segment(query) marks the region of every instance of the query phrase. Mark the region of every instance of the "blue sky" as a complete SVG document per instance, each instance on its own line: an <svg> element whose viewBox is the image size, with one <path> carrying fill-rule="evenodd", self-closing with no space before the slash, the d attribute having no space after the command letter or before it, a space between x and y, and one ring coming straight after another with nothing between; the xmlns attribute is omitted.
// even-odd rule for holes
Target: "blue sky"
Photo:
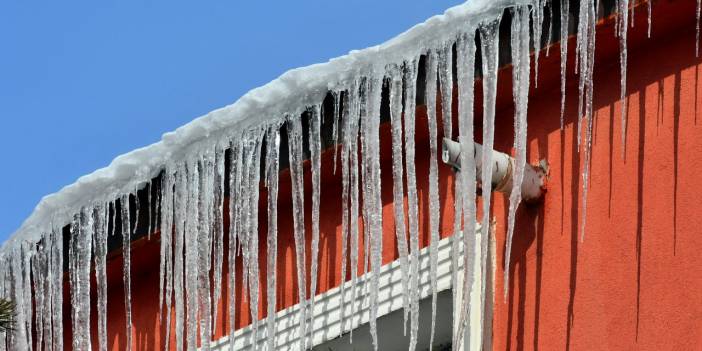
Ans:
<svg viewBox="0 0 702 351"><path fill-rule="evenodd" d="M44 2L8 0L0 3L0 161L0 241L4 241L15 231L44 195L56 192L83 175L105 166L118 155L160 140L162 135L213 109L232 103L249 90L267 83L289 69L325 61L350 51L381 43L431 16L464 1L460 0L258 1L109 1L62 1Z"/></svg>

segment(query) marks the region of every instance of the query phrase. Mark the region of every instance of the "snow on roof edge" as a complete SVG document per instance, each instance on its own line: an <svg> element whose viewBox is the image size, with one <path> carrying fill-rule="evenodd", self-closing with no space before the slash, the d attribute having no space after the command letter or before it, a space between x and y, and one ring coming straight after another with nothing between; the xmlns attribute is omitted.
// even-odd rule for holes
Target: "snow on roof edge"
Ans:
<svg viewBox="0 0 702 351"><path fill-rule="evenodd" d="M116 157L108 166L81 177L74 183L66 186L56 193L43 197L32 213L2 246L0 253L22 241L36 242L40 240L41 233L66 224L81 207L94 203L111 201L121 194L132 191L158 174L171 160L186 157L199 151L199 145L212 138L223 139L246 129L282 118L286 114L298 113L299 108L321 102L327 91L343 88L346 82L360 72L384 70L386 65L416 58L422 52L455 39L458 33L473 29L484 20L492 20L507 7L533 3L529 0L468 0L467 2L448 9L441 15L434 16L382 44L361 50L352 50L349 54L321 63L290 70L263 86L251 90L231 105L212 111L171 132L163 134L161 141Z"/></svg>

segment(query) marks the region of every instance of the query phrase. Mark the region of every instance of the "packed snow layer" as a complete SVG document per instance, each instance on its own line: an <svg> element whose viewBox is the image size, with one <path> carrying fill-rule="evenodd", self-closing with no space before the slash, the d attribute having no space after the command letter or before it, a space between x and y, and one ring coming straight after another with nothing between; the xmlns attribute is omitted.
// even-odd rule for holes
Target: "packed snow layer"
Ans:
<svg viewBox="0 0 702 351"><path fill-rule="evenodd" d="M30 216L3 246L3 250L21 240L38 241L42 232L46 232L52 224L67 224L81 206L109 201L122 194L134 189L136 185L147 182L161 171L169 160L180 159L199 150L213 138L227 138L233 131L242 130L267 120L280 119L286 114L299 115L303 106L318 104L329 90L336 90L354 78L360 70L369 68L382 71L388 63L399 62L415 57L431 43L443 42L452 37L472 23L476 24L482 19L495 17L507 6L531 2L526 0L473 0L447 10L443 15L435 16L383 44L361 50L355 50L344 56L332 59L328 62L290 70L268 84L250 91L233 104L213 111L171 132L164 134L161 141L115 158L110 165L80 178L73 184L66 186L58 192L44 197Z"/></svg>

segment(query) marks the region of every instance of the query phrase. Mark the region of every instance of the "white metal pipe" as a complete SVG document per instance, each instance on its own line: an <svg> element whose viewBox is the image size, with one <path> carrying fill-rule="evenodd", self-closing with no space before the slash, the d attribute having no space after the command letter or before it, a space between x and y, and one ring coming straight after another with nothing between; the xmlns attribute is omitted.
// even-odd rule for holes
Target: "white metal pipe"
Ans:
<svg viewBox="0 0 702 351"><path fill-rule="evenodd" d="M508 155L499 151L491 150L492 154L493 170L491 189L509 195L512 189L514 163L514 159ZM534 202L539 200L543 194L544 180L547 173L547 168L544 162L538 166L526 165L521 189L523 200L527 202ZM443 162L452 166L456 171L460 171L460 156L461 150L460 143L444 137L442 149L442 158ZM476 175L480 175L482 168L482 155L483 149L482 145L475 143ZM478 184L480 187L480 177L477 178Z"/></svg>

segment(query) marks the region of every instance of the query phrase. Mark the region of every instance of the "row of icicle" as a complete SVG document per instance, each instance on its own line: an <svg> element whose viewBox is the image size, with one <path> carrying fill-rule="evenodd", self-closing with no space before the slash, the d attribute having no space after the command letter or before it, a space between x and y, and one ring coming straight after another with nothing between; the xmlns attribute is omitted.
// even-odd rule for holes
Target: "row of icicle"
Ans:
<svg viewBox="0 0 702 351"><path fill-rule="evenodd" d="M233 335L237 311L235 282L243 281L242 298L250 304L252 348L276 349L276 274L266 274L267 313L265 337L258 336L259 275L259 190L262 157L267 197L267 235L266 272L277 272L277 207L281 129L286 124L292 190L295 250L300 303L297 319L300 350L308 349L316 326L313 315L319 256L321 121L323 105L304 106L276 121L212 143L206 150L165 166L154 207L149 193L149 222L160 231L159 309L166 334L164 348L209 350L220 301L228 298L229 335ZM342 92L333 92L333 144L341 144L342 208L342 242L341 275L351 280L341 286L341 306L351 305L351 317L341 312L342 332L353 330L360 297L367 297L373 348L379 348L376 324L383 235L379 135L381 90L388 88L392 139L393 209L402 280L405 329L409 321L410 350L416 349L419 323L419 236L417 178L415 167L415 115L419 57L386 67L362 69ZM74 351L91 349L90 267L97 283L97 349L107 350L106 265L108 235L119 235L127 243L137 229L130 217L128 193L113 202L86 205L69 225L68 263L64 263L63 227L57 222L38 244L25 242L0 255L0 294L17 302L16 332L1 335L0 349L63 350L63 272L67 264L70 289L72 344ZM477 225L476 178L489 185L493 173L487 151L481 160L474 159L474 95L476 31L480 37L483 86L483 142L486 149L493 149L500 20L497 16L425 50L426 77L425 88L430 142L429 187L430 269L432 301L431 338L433 342L436 313L439 224L437 94L441 99L442 116L453 116L451 96L458 96L458 136L462 149L456 185L454 232ZM509 209L505 258L509 262L516 210L521 200L520 188L526 164L527 110L530 87L532 48L536 83L542 27L547 7L552 21L554 5L547 0L536 0L529 6L512 7L511 40L513 70L515 171ZM579 77L578 140L585 151L583 178L583 212L581 236L584 232L593 116L593 76L597 6L596 1L581 1L574 66ZM452 240L452 280L463 274L464 292L457 310L458 329L454 331L453 344L458 349L468 329L473 308L483 311L491 300L481 283L482 291L471 291L475 273L468 269L458 272L458 240ZM304 203L302 111L309 117L309 151L312 173L311 282L307 282ZM617 0L616 34L620 38L621 98L626 99L627 36L629 0ZM462 236L464 248L479 248L480 256L464 254L462 267L473 267L479 258L481 277L486 277L489 225L484 225L478 234ZM569 0L560 0L561 108L561 129L564 125ZM126 330L126 348L131 350L130 245L123 245ZM366 290L357 290L358 270L345 267L359 267L359 235L363 235L366 255L363 272L371 271ZM491 192L484 191L482 223L489 223ZM451 117L443 119L443 135L453 136ZM243 261L242 277L235 277L237 256ZM626 135L626 108L622 109L622 143ZM480 294L481 306L470 305L470 294ZM455 44L457 90L454 94L453 56ZM223 281L223 262L228 262L229 280ZM504 284L506 296L510 269L505 269ZM222 297L222 284L228 284L228 296ZM351 301L344 301L346 288L351 290ZM476 174L476 163L483 163L481 174ZM173 325L175 345L169 345ZM359 233L359 216L363 221L363 233ZM696 13L699 29L700 1ZM648 1L649 35L651 7ZM548 28L549 41L552 34L552 23ZM409 203L405 214L404 197Z"/></svg>

